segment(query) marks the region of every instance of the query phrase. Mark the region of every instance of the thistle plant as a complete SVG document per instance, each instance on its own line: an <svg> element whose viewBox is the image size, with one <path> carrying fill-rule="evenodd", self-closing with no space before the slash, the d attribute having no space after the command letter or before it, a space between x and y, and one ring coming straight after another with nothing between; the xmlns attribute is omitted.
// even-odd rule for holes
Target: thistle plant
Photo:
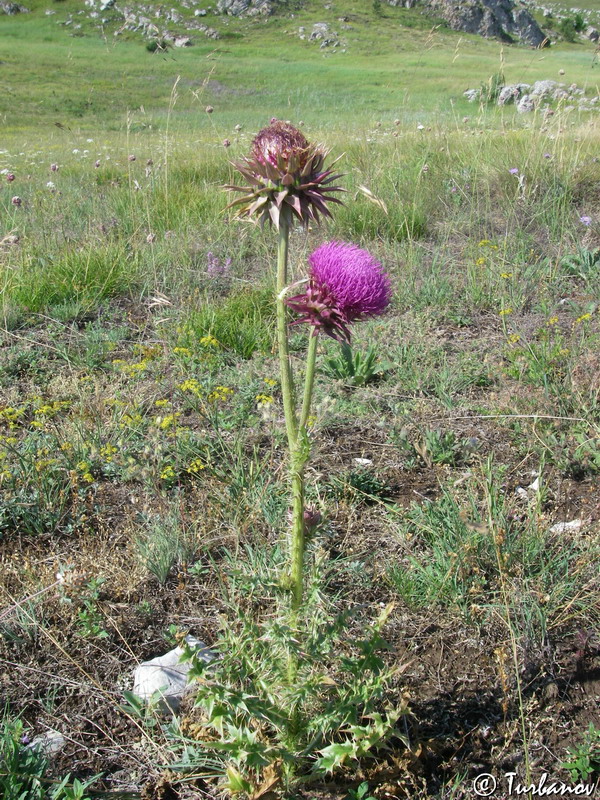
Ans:
<svg viewBox="0 0 600 800"><path fill-rule="evenodd" d="M296 621L302 604L305 539L304 473L310 454L310 444L307 427L313 391L319 332L345 343L350 341L350 324L358 319L382 312L390 301L390 283L381 266L370 254L354 245L341 242L326 242L309 256L309 270L304 293L289 298L288 253L291 223L296 218L306 229L311 222L319 224L322 217L332 217L328 204L341 202L334 194L345 190L334 184L342 176L325 167L328 151L319 145L311 145L300 131L287 122L273 121L254 138L249 157L233 164L248 182L247 186L230 185L226 188L244 193L227 207L238 207L238 216L248 217L261 224L268 222L278 231L276 309L281 384L289 451L289 466L292 513L290 537L290 570L282 582L291 592L292 624ZM308 323L312 328L309 340L302 401L296 395L288 341L288 317L290 309L300 315L292 324Z"/></svg>

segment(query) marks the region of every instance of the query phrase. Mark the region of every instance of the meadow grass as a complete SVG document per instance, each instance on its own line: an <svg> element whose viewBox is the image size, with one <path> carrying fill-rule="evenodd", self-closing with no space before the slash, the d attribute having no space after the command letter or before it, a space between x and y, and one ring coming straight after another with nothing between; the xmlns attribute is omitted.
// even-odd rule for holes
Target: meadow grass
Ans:
<svg viewBox="0 0 600 800"><path fill-rule="evenodd" d="M70 751L55 767L34 756L26 762L55 786L68 773L68 789L99 771L105 793L128 784L149 792L184 779L212 796L219 786L254 796L270 783L281 797L294 797L311 770L337 769L334 784L317 784L314 797L342 800L366 781L375 793L442 798L483 762L501 772L500 748L525 776L536 766L554 772L580 739L562 729L564 708L587 729L595 713L579 689L597 665L597 480L600 469L599 327L600 275L598 132L594 114L555 106L553 116L467 104L461 94L502 68L510 81L565 77L596 93L590 45L561 45L540 52L433 29L417 12L385 6L383 19L362 3L347 3L346 53L330 54L297 38L297 27L323 19L339 29L342 9L311 4L266 21L206 18L224 37L165 54L150 54L139 37L107 28L104 40L83 17L81 35L71 37L61 23L80 6L65 0L50 17L36 0L32 14L1 19L10 85L2 100L0 272L0 541L3 567L0 657L30 686L26 665L50 660L56 679L41 678L27 691L9 692L2 757L19 762L15 741L26 730L62 725L66 713L81 727L65 730L87 755L85 768ZM290 688L285 663L302 642L288 636L279 578L288 508L282 403L273 344L273 236L224 212L234 161L247 153L255 131L275 115L291 120L341 158L346 203L326 226L291 231L290 264L293 281L305 276L307 255L325 239L352 240L374 253L392 277L393 303L387 314L354 327L351 354L323 341L310 431L313 450L306 497L322 517L309 542L303 685ZM200 674L201 702L173 722L121 698L135 660L159 654L188 630L221 644L226 656L219 678ZM223 723L213 710L217 692L232 731L228 759L203 745ZM289 341L297 373L308 342L298 327ZM398 711L391 751L377 750ZM282 706L298 711L282 724Z"/></svg>

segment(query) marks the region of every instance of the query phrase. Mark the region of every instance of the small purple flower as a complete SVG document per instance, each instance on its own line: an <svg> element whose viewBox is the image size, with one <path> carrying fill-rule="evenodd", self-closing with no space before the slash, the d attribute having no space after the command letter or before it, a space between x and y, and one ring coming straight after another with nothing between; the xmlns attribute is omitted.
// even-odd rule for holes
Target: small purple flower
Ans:
<svg viewBox="0 0 600 800"><path fill-rule="evenodd" d="M130 154L128 157L128 161L130 162L134 162L136 161L136 157L134 154Z"/></svg>
<svg viewBox="0 0 600 800"><path fill-rule="evenodd" d="M50 170L53 172L57 172L59 169L59 165L56 163L52 163L50 166Z"/></svg>
<svg viewBox="0 0 600 800"><path fill-rule="evenodd" d="M580 218L580 222L584 225L589 227L592 223L592 219L590 216L586 215L582 215Z"/></svg>
<svg viewBox="0 0 600 800"><path fill-rule="evenodd" d="M513 175L518 175L519 173L518 167L517 169L516 167L514 168L509 169L509 173Z"/></svg>
<svg viewBox="0 0 600 800"><path fill-rule="evenodd" d="M22 201L21 197L17 196L14 196L12 199L12 204L18 207L20 207L22 205Z"/></svg>
<svg viewBox="0 0 600 800"><path fill-rule="evenodd" d="M550 159L552 157L550 153L544 153L544 158L546 159Z"/></svg>
<svg viewBox="0 0 600 800"><path fill-rule="evenodd" d="M218 257L214 256L212 252L208 252L207 255L207 274L213 277L219 277L228 274L232 262L231 258L227 258L224 263L221 263Z"/></svg>
<svg viewBox="0 0 600 800"><path fill-rule="evenodd" d="M286 301L289 307L303 316L292 324L307 322L315 327L315 331L321 329L325 334L341 341L350 342L349 323L361 318L379 314L388 306L391 296L390 280L380 265L368 252L352 244L334 241L325 243L315 250L309 258L310 267L308 288L304 294L293 297Z"/></svg>
<svg viewBox="0 0 600 800"><path fill-rule="evenodd" d="M10 183L14 181L16 176L12 173L8 173L6 176L6 180Z"/></svg>

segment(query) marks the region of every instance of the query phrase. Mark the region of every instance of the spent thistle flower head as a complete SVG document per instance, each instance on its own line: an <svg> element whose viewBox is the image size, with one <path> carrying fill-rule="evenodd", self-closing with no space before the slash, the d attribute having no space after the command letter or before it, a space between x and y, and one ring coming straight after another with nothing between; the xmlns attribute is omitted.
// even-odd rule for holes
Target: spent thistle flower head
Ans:
<svg viewBox="0 0 600 800"><path fill-rule="evenodd" d="M315 250L309 258L309 284L305 293L288 299L287 305L302 316L292 324L306 322L314 326L316 334L319 329L332 338L347 342L350 338L349 324L357 319L380 314L390 302L391 290L389 278L382 268L381 264L366 251L348 243L334 241L325 243Z"/></svg>
<svg viewBox="0 0 600 800"><path fill-rule="evenodd" d="M311 145L299 130L287 122L273 120L270 125L260 131L253 141L249 156L238 162L232 163L248 182L247 186L228 185L227 189L242 192L243 196L230 203L228 207L239 206L238 216L254 217L262 226L267 220L279 229L282 213L289 219L292 214L306 227L310 221L320 223L320 215L331 217L327 202L341 203L332 193L344 191L341 187L331 185L341 176L323 166L328 151L319 145Z"/></svg>

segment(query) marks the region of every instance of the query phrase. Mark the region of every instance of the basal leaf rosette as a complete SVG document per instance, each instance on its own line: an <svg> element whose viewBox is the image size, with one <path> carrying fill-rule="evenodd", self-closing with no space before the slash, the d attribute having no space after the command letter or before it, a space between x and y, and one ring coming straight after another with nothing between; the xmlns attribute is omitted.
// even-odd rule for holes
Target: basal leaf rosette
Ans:
<svg viewBox="0 0 600 800"><path fill-rule="evenodd" d="M327 203L342 203L332 194L345 190L332 184L342 176L325 167L325 160L329 151L319 145L311 145L300 131L287 122L275 120L254 138L249 156L240 161L232 163L248 182L247 186L228 185L226 189L242 192L243 196L233 201L227 207L238 207L237 216L249 217L263 225L267 221L279 229L282 216L288 211L306 227L312 221L318 224L321 216L332 217Z"/></svg>
<svg viewBox="0 0 600 800"><path fill-rule="evenodd" d="M307 323L313 326L315 335L320 331L333 338L346 343L350 341L350 322L382 313L389 304L391 297L390 280L379 262L366 251L352 244L334 241L325 243L315 250L309 257L310 266L307 289L304 293L290 298L286 302L291 309L302 316L291 324Z"/></svg>

